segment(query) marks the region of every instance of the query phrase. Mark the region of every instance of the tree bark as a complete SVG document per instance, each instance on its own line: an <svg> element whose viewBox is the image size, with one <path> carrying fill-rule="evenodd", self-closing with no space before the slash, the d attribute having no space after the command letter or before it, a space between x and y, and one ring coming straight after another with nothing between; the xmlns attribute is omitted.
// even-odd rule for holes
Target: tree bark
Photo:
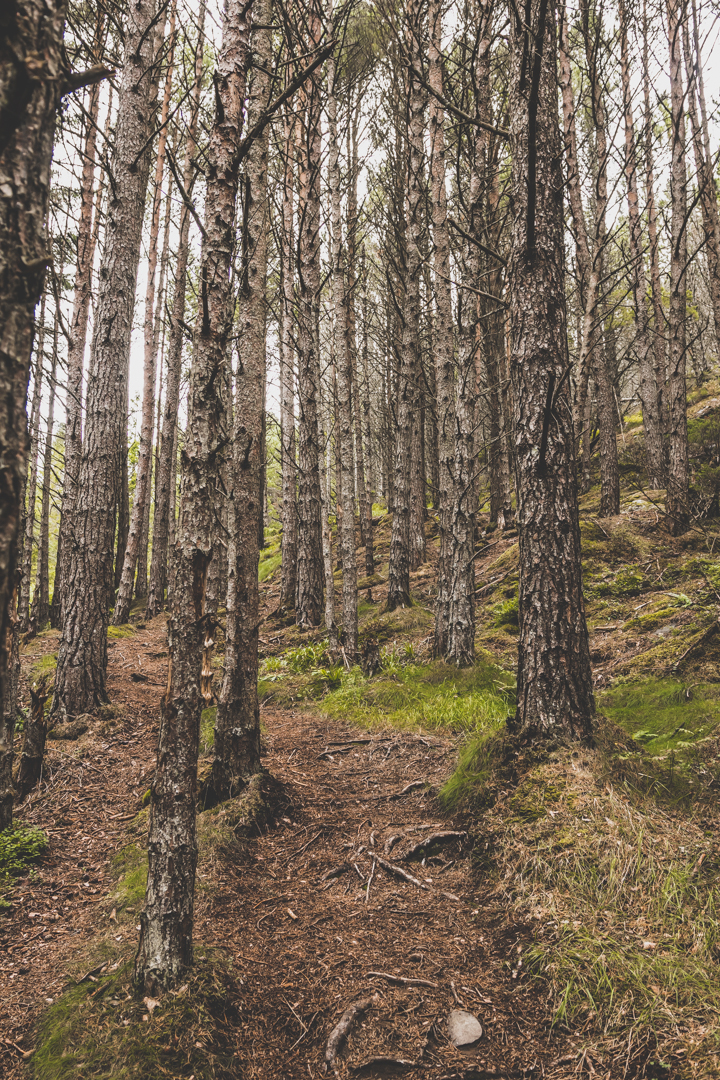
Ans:
<svg viewBox="0 0 720 1080"><path fill-rule="evenodd" d="M323 596L319 426L320 362L318 351L317 324L320 304L321 144L320 120L322 95L320 77L316 74L306 84L303 91L304 105L302 111L298 222L300 257L298 380L299 423L298 428L298 487L297 516L298 520L296 622L301 629L320 625ZM321 34L321 21L317 6L318 0L314 0L309 17L310 44L317 47Z"/></svg>
<svg viewBox="0 0 720 1080"><path fill-rule="evenodd" d="M422 172L424 124L424 99L421 82L421 15L417 0L409 0L406 13L407 22L406 35L411 62L407 72L408 88L407 136L408 148L406 184L405 261L401 355L400 388L397 403L397 439L394 478L392 534L388 578L387 610L392 611L401 606L410 606L410 570L421 563L420 538L417 532L417 514L413 515L412 453L413 443L413 418L418 406L420 287L423 184Z"/></svg>
<svg viewBox="0 0 720 1080"><path fill-rule="evenodd" d="M521 741L590 736L594 707L588 640L583 601L572 417L567 379L568 365L564 280L562 151L557 108L555 9L547 0L532 0L527 9L527 27L512 16L512 62L510 95L513 229L509 273L509 296L511 319L511 374L513 383L520 556L518 687L517 712L508 727Z"/></svg>
<svg viewBox="0 0 720 1080"><path fill-rule="evenodd" d="M621 72L625 137L625 169L627 181L630 255L631 259L636 333L635 345L639 366L639 395L642 408L647 472L650 488L662 487L664 472L661 409L650 332L641 220L638 195L635 136L630 79L630 67L627 16L624 0L620 0L619 8L621 47Z"/></svg>
<svg viewBox="0 0 720 1080"><path fill-rule="evenodd" d="M163 607L168 577L168 547L171 525L171 512L174 520L174 499L172 495L175 483L177 420L180 390L186 293L186 280L189 251L190 210L184 201L181 212L175 274L173 304L170 319L166 367L165 399L159 441L160 445L157 466L157 490L153 520L153 538L150 575L147 598L146 618L150 619L159 614ZM195 49L195 74L191 98L190 120L187 131L183 172L183 186L189 194L192 189L203 65L205 2L201 0L198 34Z"/></svg>
<svg viewBox="0 0 720 1080"><path fill-rule="evenodd" d="M49 526L52 471L53 431L60 313L57 306L59 297L56 295L56 307L54 323L51 368L49 383L49 393L47 423L44 451L41 508L36 579L31 620L37 632L44 629L49 619L50 598L49 593Z"/></svg>
<svg viewBox="0 0 720 1080"><path fill-rule="evenodd" d="M223 14L222 39L214 78L216 110L208 151L208 176L200 273L201 290L193 358L187 428L183 452L182 497L174 556L175 583L171 596L168 687L163 698L157 769L152 789L147 892L135 969L136 980L151 994L175 984L192 962L192 942L195 870L197 859L196 824L197 765L200 717L204 702L201 693L202 647L213 628L204 611L206 580L216 534L214 519L224 439L225 407L220 386L231 325L230 284L238 179L236 157L241 134L249 42L249 8L240 0L228 0Z"/></svg>
<svg viewBox="0 0 720 1080"><path fill-rule="evenodd" d="M281 576L280 604L283 610L294 609L297 584L296 575L297 545L297 505L295 417L294 400L295 394L294 301L294 181L295 122L288 105L284 115L283 153L284 157L281 247L281 272L282 304L280 342L281 384L281 431L282 517Z"/></svg>
<svg viewBox="0 0 720 1080"><path fill-rule="evenodd" d="M260 769L260 728L257 686L259 607L258 569L259 555L259 520L263 514L261 476L264 455L263 420L266 371L266 300L268 209L267 174L269 132L267 128L247 155L238 315L238 352L228 526L228 574L226 639L223 682L216 715L211 800L217 802L236 796ZM253 30L251 41L253 68L248 110L248 126L251 130L268 104L272 58L270 0L254 0L253 17L259 28Z"/></svg>
<svg viewBox="0 0 720 1080"><path fill-rule="evenodd" d="M681 24L685 16L683 0L668 0L667 11L670 67L671 141L671 167L670 180L671 228L669 325L670 351L668 378L669 404L669 461L666 506L673 535L684 532L689 521L689 469L686 402L686 360L687 338L686 307L687 267L687 192L685 150L685 123L681 55Z"/></svg>
<svg viewBox="0 0 720 1080"><path fill-rule="evenodd" d="M40 409L42 394L45 327L46 292L43 292L38 323L39 328L37 336L35 374L30 423L30 449L27 481L25 485L26 497L22 502L25 509L24 523L25 527L21 563L22 569L20 583L20 591L17 615L21 633L27 633L30 623L30 599L31 585L38 470Z"/></svg>
<svg viewBox="0 0 720 1080"><path fill-rule="evenodd" d="M336 437L340 450L341 488L341 515L339 521L339 542L343 581L343 644L349 661L353 663L357 653L358 637L357 588L357 565L355 541L355 511L353 461L352 359L348 339L348 317L342 232L341 189L335 79L335 59L332 55L327 61L328 183L331 206L331 244L334 341L337 366L337 390Z"/></svg>
<svg viewBox="0 0 720 1080"><path fill-rule="evenodd" d="M121 575L112 621L115 626L126 623L129 616L144 520L146 503L150 498L150 482L152 467L152 441L154 422L157 347L155 317L155 295L163 179L168 127L167 123L172 89L175 39L176 5L173 1L170 14L168 57L160 119L160 134L158 140L148 258L144 316L144 361L142 411L135 491Z"/></svg>
<svg viewBox="0 0 720 1080"><path fill-rule="evenodd" d="M65 62L62 41L66 4L61 0L19 0L5 12L0 51L0 287L0 507L0 830L12 823L12 764L15 715L13 695L12 656L18 538L22 515L21 496L26 475L29 444L25 406L32 349L34 311L43 289L48 253L45 224L49 192L54 122L62 91Z"/></svg>
<svg viewBox="0 0 720 1080"><path fill-rule="evenodd" d="M87 400L86 428L69 553L66 612L58 658L53 712L59 715L88 713L106 700L108 601L113 588L112 565L113 529L116 504L124 505L119 473L127 474L121 448L126 445L127 403L127 375L144 206L149 171L157 85L157 58L163 31L158 25L156 0L142 0L128 8L124 66L118 110L112 184L100 272Z"/></svg>

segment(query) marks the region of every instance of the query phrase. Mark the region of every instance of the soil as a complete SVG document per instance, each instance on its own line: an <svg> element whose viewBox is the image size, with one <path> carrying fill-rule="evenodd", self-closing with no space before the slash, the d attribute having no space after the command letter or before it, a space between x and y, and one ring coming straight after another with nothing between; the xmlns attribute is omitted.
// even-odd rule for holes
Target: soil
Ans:
<svg viewBox="0 0 720 1080"><path fill-rule="evenodd" d="M250 841L219 851L210 875L198 882L195 941L227 952L240 990L241 1012L236 1034L237 1077L261 1080L323 1076L327 1038L350 1003L377 994L371 1009L353 1028L336 1064L340 1076L378 1056L416 1064L370 1066L357 1075L422 1077L544 1075L551 1078L569 1076L577 1064L577 1046L565 1036L551 1034L545 991L522 968L522 950L532 937L526 927L509 924L473 866L471 835L446 839L424 863L404 859L411 847L433 832L466 830L466 822L445 816L434 794L454 766L455 746L451 739L387 730L368 731L326 721L316 710L262 709L266 743L265 765L283 785L290 803L277 827ZM127 822L136 815L151 780L166 667L164 620L160 618L110 647L109 694L124 712L121 721L95 722L78 743L49 742L42 786L18 808L17 819L43 827L51 846L35 872L13 890L13 911L0 918L0 1074L8 1080L24 1077L35 1025L46 1004L82 973L77 963L94 934L110 925L111 856L128 841ZM447 1038L446 1019L452 1008L465 1008L481 1020L483 1036L474 1048L458 1052ZM24 665L54 644L44 637L26 651ZM415 884L381 865L380 858L414 876Z"/></svg>

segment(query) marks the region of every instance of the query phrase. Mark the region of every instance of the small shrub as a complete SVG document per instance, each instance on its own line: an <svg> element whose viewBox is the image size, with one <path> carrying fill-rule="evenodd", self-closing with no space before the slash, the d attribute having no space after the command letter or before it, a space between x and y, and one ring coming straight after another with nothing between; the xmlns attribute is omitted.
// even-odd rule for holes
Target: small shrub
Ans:
<svg viewBox="0 0 720 1080"><path fill-rule="evenodd" d="M9 908L9 902L2 897L10 885L12 878L23 874L38 860L47 849L49 843L46 834L37 828L15 823L11 827L0 832L0 911Z"/></svg>
<svg viewBox="0 0 720 1080"><path fill-rule="evenodd" d="M511 599L506 600L496 606L493 610L493 625L498 628L519 626L519 598L516 596Z"/></svg>

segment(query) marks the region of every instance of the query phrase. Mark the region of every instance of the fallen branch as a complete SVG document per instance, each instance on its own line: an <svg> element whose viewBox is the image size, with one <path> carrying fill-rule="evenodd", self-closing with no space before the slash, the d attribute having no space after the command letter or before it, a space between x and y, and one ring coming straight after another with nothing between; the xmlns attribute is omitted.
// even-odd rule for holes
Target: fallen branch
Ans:
<svg viewBox="0 0 720 1080"><path fill-rule="evenodd" d="M420 986L434 989L438 989L438 984L427 980L403 977L381 972L371 971L367 973L367 978L380 978L392 983L407 986Z"/></svg>
<svg viewBox="0 0 720 1080"><path fill-rule="evenodd" d="M416 878L411 874L400 867L393 864L385 860L377 855L377 863L387 871L405 880L426 891L429 891L429 886L425 883Z"/></svg>
<svg viewBox="0 0 720 1080"><path fill-rule="evenodd" d="M417 1066L418 1063L414 1060L403 1059L384 1056L373 1057L362 1063L351 1067L352 1073L359 1073L368 1070L382 1069L386 1067L397 1068L408 1068Z"/></svg>
<svg viewBox="0 0 720 1080"><path fill-rule="evenodd" d="M416 780L406 785L400 792L394 793L389 796L392 799L396 799L421 788L429 788L430 786L429 782L425 780Z"/></svg>
<svg viewBox="0 0 720 1080"><path fill-rule="evenodd" d="M720 628L720 622L717 620L712 624L692 643L672 666L672 671L676 670L685 658L698 647L710 639Z"/></svg>
<svg viewBox="0 0 720 1080"><path fill-rule="evenodd" d="M376 869L376 859L377 858L373 857L371 872L367 882L366 891L365 901L366 905L369 901L371 885L373 881Z"/></svg>
<svg viewBox="0 0 720 1080"><path fill-rule="evenodd" d="M379 999L379 995L375 993L370 997L364 998L354 1003L346 1009L338 1023L332 1031L327 1041L325 1053L326 1068L333 1067L339 1051L355 1022L363 1016Z"/></svg>
<svg viewBox="0 0 720 1080"><path fill-rule="evenodd" d="M420 853L424 851L434 844L467 837L467 831L444 831L434 833L414 845L406 854L404 858L409 860Z"/></svg>

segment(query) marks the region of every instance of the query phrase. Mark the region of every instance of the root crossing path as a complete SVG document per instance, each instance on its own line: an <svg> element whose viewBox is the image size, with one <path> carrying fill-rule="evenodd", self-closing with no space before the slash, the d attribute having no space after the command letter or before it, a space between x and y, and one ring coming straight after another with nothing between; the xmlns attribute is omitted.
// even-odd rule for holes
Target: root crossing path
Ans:
<svg viewBox="0 0 720 1080"><path fill-rule="evenodd" d="M289 803L275 826L252 840L220 847L200 864L195 935L197 944L217 948L231 962L239 1003L234 1052L237 1080L288 1080L324 1076L329 1048L337 1076L474 1077L570 1076L575 1056L568 1041L552 1034L543 985L526 976L521 957L532 936L528 927L509 924L472 864L472 849L483 841L468 835L468 821L448 819L434 795L453 767L456 745L433 734L357 728L327 721L316 712L267 709L262 714L266 735L265 767L282 783ZM79 977L83 948L111 924L111 855L127 841L127 820L135 816L151 779L164 674L164 625L157 619L130 642L118 642L112 653L110 687L125 716L116 734L89 732L71 752L51 743L48 772L40 790L20 807L18 817L48 830L52 847L34 876L16 888L12 910L0 923L0 1074L20 1078L33 1043L33 1025L47 1002ZM471 1047L455 1048L447 1021L452 1010L466 1010L479 1021L483 1033ZM346 1012L361 1001L344 1038L328 1040ZM132 932L118 927L118 948L132 947Z"/></svg>

